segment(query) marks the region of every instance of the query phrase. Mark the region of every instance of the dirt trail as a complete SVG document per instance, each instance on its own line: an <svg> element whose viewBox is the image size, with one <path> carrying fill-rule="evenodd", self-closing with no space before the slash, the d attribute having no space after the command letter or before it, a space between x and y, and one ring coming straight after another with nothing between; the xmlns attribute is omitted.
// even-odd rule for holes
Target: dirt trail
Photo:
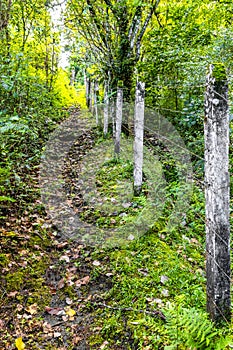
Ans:
<svg viewBox="0 0 233 350"><path fill-rule="evenodd" d="M59 230L53 224L44 211L40 198L18 218L16 212L11 212L4 226L0 229L1 249L0 263L1 273L0 336L0 349L16 349L16 338L25 345L25 349L89 349L88 340L91 330L93 318L93 312L96 308L95 304L103 301L102 294L111 287L111 279L108 274L107 258L95 260L92 256L94 249L76 241L66 241ZM80 125L82 136L77 139L72 151L76 163L94 144L95 134L88 128L86 120L81 120ZM66 180L67 197L74 184L71 170L72 162L65 162L64 173ZM82 196L79 194L79 205L82 206ZM79 113L75 109L73 115ZM34 187L38 187L37 180Z"/></svg>

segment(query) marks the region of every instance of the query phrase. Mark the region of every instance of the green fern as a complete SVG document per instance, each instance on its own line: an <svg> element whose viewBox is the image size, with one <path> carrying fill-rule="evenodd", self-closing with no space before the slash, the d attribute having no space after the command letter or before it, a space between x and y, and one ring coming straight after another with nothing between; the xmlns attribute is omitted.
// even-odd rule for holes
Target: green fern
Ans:
<svg viewBox="0 0 233 350"><path fill-rule="evenodd" d="M167 320L167 334L170 340L170 345L165 347L165 350L181 349L210 350L222 350L226 349L229 345L233 343L233 339L232 336L224 334L222 330L215 327L214 323L209 320L207 313L198 310L194 308L188 309L182 308L180 305L177 309L171 308L165 312Z"/></svg>

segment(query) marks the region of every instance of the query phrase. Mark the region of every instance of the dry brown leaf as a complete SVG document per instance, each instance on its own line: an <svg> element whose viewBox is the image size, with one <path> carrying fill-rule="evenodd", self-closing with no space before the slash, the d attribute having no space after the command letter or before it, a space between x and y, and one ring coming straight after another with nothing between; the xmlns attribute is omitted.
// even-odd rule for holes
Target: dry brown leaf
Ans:
<svg viewBox="0 0 233 350"><path fill-rule="evenodd" d="M36 314L37 313L38 305L34 303L34 304L31 305L26 308L26 311L32 315Z"/></svg>
<svg viewBox="0 0 233 350"><path fill-rule="evenodd" d="M83 277L83 278L76 281L75 284L78 288L79 286L88 284L90 280L90 276L87 276Z"/></svg>

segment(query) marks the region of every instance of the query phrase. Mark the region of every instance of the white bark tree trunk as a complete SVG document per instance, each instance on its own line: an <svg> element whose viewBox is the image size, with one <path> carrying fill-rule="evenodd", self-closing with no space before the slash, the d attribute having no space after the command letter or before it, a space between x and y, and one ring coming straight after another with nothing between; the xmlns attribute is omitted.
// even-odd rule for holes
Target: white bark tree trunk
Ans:
<svg viewBox="0 0 233 350"><path fill-rule="evenodd" d="M90 90L90 104L89 108L91 113L94 114L94 83L95 82L91 81Z"/></svg>
<svg viewBox="0 0 233 350"><path fill-rule="evenodd" d="M205 186L206 208L206 250L207 254L206 259L207 291L207 309L213 321L225 321L230 319L231 310L230 289L230 235L229 212L229 162L228 158L229 148L229 138L228 99L228 86L224 67L220 64L210 65L208 77L205 99L205 121L204 125L205 143Z"/></svg>
<svg viewBox="0 0 233 350"><path fill-rule="evenodd" d="M113 94L113 92L111 89L111 93L110 108L110 113L112 120L112 131L113 139L115 139L116 135L116 125L115 108L115 97L111 94Z"/></svg>
<svg viewBox="0 0 233 350"><path fill-rule="evenodd" d="M70 78L70 85L73 86L75 81L76 73L75 72L75 68L72 68Z"/></svg>
<svg viewBox="0 0 233 350"><path fill-rule="evenodd" d="M144 124L144 107L145 87L145 83L141 82L137 82L136 91L135 111L134 126L134 134L135 132L134 141L134 195L139 196L141 192L142 187L142 183L143 151L143 146Z"/></svg>
<svg viewBox="0 0 233 350"><path fill-rule="evenodd" d="M94 112L96 120L96 124L98 127L99 123L98 108L98 92L99 88L98 83L96 80L94 83Z"/></svg>
<svg viewBox="0 0 233 350"><path fill-rule="evenodd" d="M114 150L116 155L119 156L120 152L120 140L122 123L122 119L123 101L123 88L119 87L117 89L116 108L116 128L115 135L116 133L115 140L115 148Z"/></svg>
<svg viewBox="0 0 233 350"><path fill-rule="evenodd" d="M103 130L104 132L104 136L106 136L108 132L108 127L109 111L109 95L108 97L109 91L109 85L107 81L105 81L104 92L104 126Z"/></svg>

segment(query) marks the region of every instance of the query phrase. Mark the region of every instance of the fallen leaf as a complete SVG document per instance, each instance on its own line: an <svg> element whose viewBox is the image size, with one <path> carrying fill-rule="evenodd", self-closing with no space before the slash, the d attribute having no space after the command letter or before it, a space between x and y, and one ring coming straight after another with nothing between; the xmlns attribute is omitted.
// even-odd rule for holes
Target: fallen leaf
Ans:
<svg viewBox="0 0 233 350"><path fill-rule="evenodd" d="M78 288L79 286L88 284L90 280L90 276L86 276L81 279L76 281L75 284Z"/></svg>
<svg viewBox="0 0 233 350"><path fill-rule="evenodd" d="M29 306L26 308L26 311L32 315L37 313L38 305L37 304L33 304Z"/></svg>
<svg viewBox="0 0 233 350"><path fill-rule="evenodd" d="M15 344L17 349L20 350L24 350L25 348L25 344L23 342L22 337L20 337L16 339Z"/></svg>
<svg viewBox="0 0 233 350"><path fill-rule="evenodd" d="M67 308L65 312L66 312L66 313L69 317L73 317L76 313L76 311L70 308Z"/></svg>
<svg viewBox="0 0 233 350"><path fill-rule="evenodd" d="M136 238L131 234L128 236L128 240L132 241L133 240Z"/></svg>
<svg viewBox="0 0 233 350"><path fill-rule="evenodd" d="M70 261L69 257L66 255L62 255L64 256L61 256L59 260L61 261L65 261L65 262L69 263Z"/></svg>
<svg viewBox="0 0 233 350"><path fill-rule="evenodd" d="M108 341L104 341L104 343L100 346L100 350L102 350L110 343Z"/></svg>
<svg viewBox="0 0 233 350"><path fill-rule="evenodd" d="M74 336L72 340L72 342L75 346L76 345L80 342L80 340L84 339L82 337L78 336Z"/></svg>
<svg viewBox="0 0 233 350"><path fill-rule="evenodd" d="M18 291L12 291L14 292L10 292L8 295L8 297L15 297L18 293Z"/></svg>
<svg viewBox="0 0 233 350"><path fill-rule="evenodd" d="M17 304L16 308L18 311L22 311L23 309L23 305L19 304Z"/></svg>
<svg viewBox="0 0 233 350"><path fill-rule="evenodd" d="M61 316L59 315L64 315L65 313L63 309L58 307L53 308L49 307L45 307L46 312L50 314L51 315L56 315Z"/></svg>
<svg viewBox="0 0 233 350"><path fill-rule="evenodd" d="M47 334L52 332L52 328L51 324L47 323L49 322L44 322L42 326L43 328L43 333L46 333Z"/></svg>
<svg viewBox="0 0 233 350"><path fill-rule="evenodd" d="M170 279L166 276L164 275L162 275L160 279L160 281L163 285L164 284Z"/></svg>
<svg viewBox="0 0 233 350"><path fill-rule="evenodd" d="M163 296L168 297L169 295L169 291L167 289L163 289L161 293Z"/></svg>
<svg viewBox="0 0 233 350"><path fill-rule="evenodd" d="M63 278L58 282L57 287L58 289L62 289L65 285L64 278Z"/></svg>
<svg viewBox="0 0 233 350"><path fill-rule="evenodd" d="M60 337L61 335L61 333L59 332L54 332L53 337L56 338Z"/></svg>
<svg viewBox="0 0 233 350"><path fill-rule="evenodd" d="M70 305L74 302L69 298L67 297L65 300L67 305Z"/></svg>
<svg viewBox="0 0 233 350"><path fill-rule="evenodd" d="M95 266L100 266L101 264L99 261L95 260L94 260L92 264Z"/></svg>

